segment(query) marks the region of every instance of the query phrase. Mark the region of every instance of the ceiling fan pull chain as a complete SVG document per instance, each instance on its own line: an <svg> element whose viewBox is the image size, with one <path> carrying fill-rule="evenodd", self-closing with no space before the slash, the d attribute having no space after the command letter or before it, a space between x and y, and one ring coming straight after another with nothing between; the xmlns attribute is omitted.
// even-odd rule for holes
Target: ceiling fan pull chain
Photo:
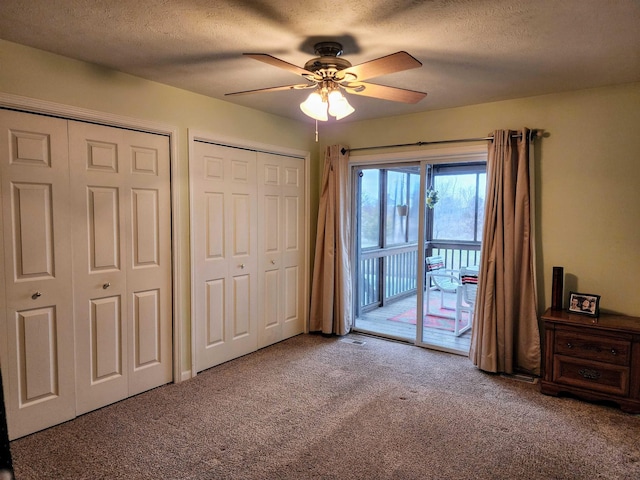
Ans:
<svg viewBox="0 0 640 480"><path fill-rule="evenodd" d="M318 121L316 118L315 123L315 138L316 144L318 141Z"/></svg>

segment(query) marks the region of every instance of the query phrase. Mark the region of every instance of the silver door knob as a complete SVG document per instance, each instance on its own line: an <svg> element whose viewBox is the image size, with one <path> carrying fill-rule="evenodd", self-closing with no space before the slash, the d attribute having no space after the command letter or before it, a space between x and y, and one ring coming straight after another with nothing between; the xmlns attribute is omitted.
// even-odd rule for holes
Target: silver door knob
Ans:
<svg viewBox="0 0 640 480"><path fill-rule="evenodd" d="M36 291L32 296L31 298L34 300L40 297L43 294L39 291Z"/></svg>
<svg viewBox="0 0 640 480"><path fill-rule="evenodd" d="M102 288L106 290L107 289L111 286L110 282L106 282L108 283L104 283L102 287Z"/></svg>
<svg viewBox="0 0 640 480"><path fill-rule="evenodd" d="M274 265L276 264L275 260L271 260L271 264Z"/></svg>
<svg viewBox="0 0 640 480"><path fill-rule="evenodd" d="M238 266L242 269L246 268L245 267L245 264L243 264L245 263L241 264Z"/></svg>

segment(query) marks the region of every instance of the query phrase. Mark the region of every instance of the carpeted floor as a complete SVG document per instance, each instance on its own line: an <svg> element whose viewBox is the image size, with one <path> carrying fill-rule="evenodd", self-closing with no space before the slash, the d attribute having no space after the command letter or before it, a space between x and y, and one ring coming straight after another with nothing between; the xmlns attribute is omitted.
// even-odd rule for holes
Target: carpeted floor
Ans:
<svg viewBox="0 0 640 480"><path fill-rule="evenodd" d="M310 335L301 335L206 371L186 382L164 386L11 443L17 480L48 479L397 479L640 479L640 418L612 408L568 398L555 398L539 394L538 385L480 372L465 358L365 336L351 335L341 339Z"/></svg>

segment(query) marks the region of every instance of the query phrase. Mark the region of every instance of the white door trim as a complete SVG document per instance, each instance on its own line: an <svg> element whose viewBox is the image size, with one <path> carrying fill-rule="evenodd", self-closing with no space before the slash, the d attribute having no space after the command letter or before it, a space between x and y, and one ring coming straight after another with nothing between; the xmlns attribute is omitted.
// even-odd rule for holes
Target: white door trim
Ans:
<svg viewBox="0 0 640 480"><path fill-rule="evenodd" d="M188 140L189 162L193 161L195 155L193 148L195 141L200 141L218 144L222 146L241 148L304 159L305 173L305 179L304 244L304 267L305 271L304 292L304 299L308 303L310 296L310 195L310 152L243 139L192 129L188 129ZM197 374L196 363L196 326L192 314L191 323L191 376L195 378ZM309 329L308 318L308 305L304 307L304 332L308 333ZM193 197L194 189L193 180L189 177L190 205L195 201ZM195 312L195 296L191 293L191 312ZM195 271L191 268L191 286L195 285ZM193 236L190 240L190 250L194 253L194 239ZM194 209L190 208L190 213Z"/></svg>
<svg viewBox="0 0 640 480"><path fill-rule="evenodd" d="M180 259L181 245L182 241L179 227L182 223L180 210L181 185L178 166L178 144L179 134L176 126L103 112L10 94L0 92L0 107L14 109L30 113L44 114L72 120L86 121L114 127L133 129L145 132L165 135L169 137L170 145L171 199L172 238L171 242L172 256L173 320L173 381L177 383L191 376L191 372L183 368L182 361L182 332L183 320L181 316L183 309L183 292L185 287L181 281L184 264Z"/></svg>

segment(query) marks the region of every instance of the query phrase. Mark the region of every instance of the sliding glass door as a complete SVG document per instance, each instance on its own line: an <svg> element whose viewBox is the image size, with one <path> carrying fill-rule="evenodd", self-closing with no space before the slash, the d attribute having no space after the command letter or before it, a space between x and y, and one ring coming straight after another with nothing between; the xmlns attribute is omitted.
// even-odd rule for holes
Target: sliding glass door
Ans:
<svg viewBox="0 0 640 480"><path fill-rule="evenodd" d="M398 165L388 168L361 168L356 171L356 195L354 223L356 227L356 258L354 265L356 284L356 326L362 329L396 338L415 340L415 318L413 325L409 322L393 322L392 313L405 305L415 310L417 286L420 179L419 165L409 165Z"/></svg>
<svg viewBox="0 0 640 480"><path fill-rule="evenodd" d="M486 185L486 163L471 163L467 164L449 164L425 165L424 246L424 263L425 267L421 318L423 322L415 343L426 346L436 346L444 350L467 354L469 350L473 316L473 299L475 292L480 256Z"/></svg>
<svg viewBox="0 0 640 480"><path fill-rule="evenodd" d="M386 336L448 351L467 354L469 346L470 328L461 333L454 328L456 299L456 292L439 289L426 274L425 258L440 255L449 271L478 264L479 259L485 176L485 163L457 165L431 165L425 161L411 163L376 165L361 165L353 169L354 189L354 272L355 330ZM426 198L429 190L438 192L436 204L430 209Z"/></svg>

